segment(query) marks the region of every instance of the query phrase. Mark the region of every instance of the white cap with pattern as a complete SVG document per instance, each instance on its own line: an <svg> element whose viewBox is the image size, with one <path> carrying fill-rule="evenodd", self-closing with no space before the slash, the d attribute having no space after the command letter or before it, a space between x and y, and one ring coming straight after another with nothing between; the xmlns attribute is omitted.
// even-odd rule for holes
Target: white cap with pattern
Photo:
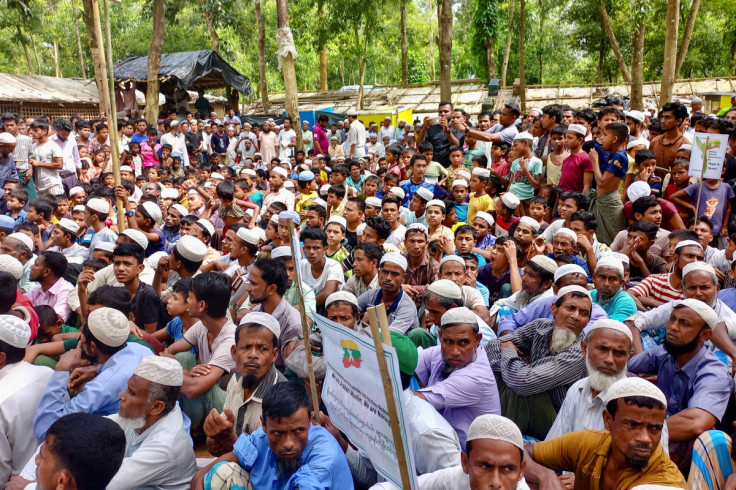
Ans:
<svg viewBox="0 0 736 490"><path fill-rule="evenodd" d="M467 434L467 441L479 439L489 439L507 442L522 450L524 449L524 442L522 434L517 425L509 419L500 415L490 414L485 414L478 417L470 424Z"/></svg>
<svg viewBox="0 0 736 490"><path fill-rule="evenodd" d="M0 315L0 341L6 343L15 348L22 349L27 346L31 336L31 329L27 322L13 315Z"/></svg>
<svg viewBox="0 0 736 490"><path fill-rule="evenodd" d="M174 359L152 355L147 357L143 358L134 372L135 375L154 383L167 386L182 386L183 382L183 370L181 364Z"/></svg>
<svg viewBox="0 0 736 490"><path fill-rule="evenodd" d="M269 314L261 311L251 311L244 316L239 323L240 325L253 324L261 325L269 330L278 338L281 332L281 328L278 320Z"/></svg>
<svg viewBox="0 0 736 490"><path fill-rule="evenodd" d="M89 314L87 323L90 331L95 338L104 345L111 347L119 347L125 343L130 333L130 326L127 317L121 312L112 308L104 307L93 311Z"/></svg>

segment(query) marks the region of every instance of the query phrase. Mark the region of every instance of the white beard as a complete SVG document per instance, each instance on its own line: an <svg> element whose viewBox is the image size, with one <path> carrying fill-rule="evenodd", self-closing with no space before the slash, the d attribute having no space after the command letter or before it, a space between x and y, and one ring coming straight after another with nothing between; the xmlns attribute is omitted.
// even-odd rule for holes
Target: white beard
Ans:
<svg viewBox="0 0 736 490"><path fill-rule="evenodd" d="M625 368L620 372L614 375L608 376L596 370L591 364L586 355L586 367L589 377L589 383L592 389L599 392L607 390L611 386L617 381L626 377L627 369Z"/></svg>
<svg viewBox="0 0 736 490"><path fill-rule="evenodd" d="M131 429L136 430L140 429L146 425L146 421L144 416L133 418L128 418L120 416L119 417L118 423L123 430Z"/></svg>
<svg viewBox="0 0 736 490"><path fill-rule="evenodd" d="M555 326L552 333L550 345L550 350L553 355L556 355L573 345L576 342L577 338L576 334L562 327Z"/></svg>

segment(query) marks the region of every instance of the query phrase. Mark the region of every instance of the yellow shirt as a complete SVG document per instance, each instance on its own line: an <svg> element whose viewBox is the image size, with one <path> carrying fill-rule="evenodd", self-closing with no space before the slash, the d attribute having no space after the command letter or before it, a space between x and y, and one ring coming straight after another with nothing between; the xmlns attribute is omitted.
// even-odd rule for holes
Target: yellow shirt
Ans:
<svg viewBox="0 0 736 490"><path fill-rule="evenodd" d="M479 211L483 211L488 212L489 210L493 210L493 201L489 194L484 194L483 196L475 197L475 193L471 193L469 201L468 210L467 223L472 223L475 216Z"/></svg>
<svg viewBox="0 0 736 490"><path fill-rule="evenodd" d="M313 191L309 194L305 194L301 193L298 196L297 201L295 205L295 210L297 213L303 210L310 205L311 205L314 200L318 198L317 192Z"/></svg>
<svg viewBox="0 0 736 490"><path fill-rule="evenodd" d="M570 471L575 473L575 489L600 490L604 470L611 450L611 436L609 431L599 431L585 430L565 434L550 441L540 442L533 445L535 462L556 471ZM642 470L630 468L622 473L615 485L616 489L627 490L637 485L649 484L671 486L677 488L688 489L687 483L677 467L664 452L660 443L650 458L647 467Z"/></svg>
<svg viewBox="0 0 736 490"><path fill-rule="evenodd" d="M428 238L428 243L434 240L438 240L441 236L447 236L453 240L454 240L454 234L452 230L444 225L440 225L435 232L430 234Z"/></svg>

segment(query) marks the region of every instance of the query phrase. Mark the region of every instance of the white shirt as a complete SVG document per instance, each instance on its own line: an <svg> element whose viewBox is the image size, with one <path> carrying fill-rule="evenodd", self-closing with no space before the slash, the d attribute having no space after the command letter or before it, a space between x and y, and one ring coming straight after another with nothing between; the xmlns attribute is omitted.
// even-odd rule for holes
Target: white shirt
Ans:
<svg viewBox="0 0 736 490"><path fill-rule="evenodd" d="M641 331L653 329L659 329L666 328L667 323L674 308L681 301L670 301L648 311L635 313L632 317L628 319L633 321L635 326ZM728 334L731 339L736 339L736 313L732 310L724 303L720 299L716 299L716 303L713 308L719 319L724 322L727 328Z"/></svg>
<svg viewBox="0 0 736 490"><path fill-rule="evenodd" d="M125 457L118 472L106 488L110 490L125 489L185 490L190 488L191 479L197 470L196 460L188 433L184 430L182 412L177 404L173 410L141 434L135 429L125 429L126 443ZM119 415L115 414L107 417L117 422L119 421Z"/></svg>
<svg viewBox="0 0 736 490"><path fill-rule="evenodd" d="M264 213L273 202L281 202L287 206L287 209L293 211L295 203L295 197L294 193L283 187L276 192L269 192L264 198L259 216L263 216Z"/></svg>
<svg viewBox="0 0 736 490"><path fill-rule="evenodd" d="M462 298L465 306L472 310L478 306L486 306L482 294L476 289L470 286L464 285L461 287Z"/></svg>
<svg viewBox="0 0 736 490"><path fill-rule="evenodd" d="M388 136L390 143L396 142L396 135L395 130L393 126L389 125L389 127L381 126L379 133L379 139L382 143L384 137Z"/></svg>
<svg viewBox="0 0 736 490"><path fill-rule="evenodd" d="M279 134L278 138L279 148L279 159L283 161L288 160L292 156L295 149L294 147L289 146L292 142L292 141L296 142L296 132L292 129L286 131L282 130Z"/></svg>
<svg viewBox="0 0 736 490"><path fill-rule="evenodd" d="M469 475L464 472L462 466L455 466L419 476L417 481L419 490L468 490L470 487ZM394 490L398 488L390 483L384 482L372 486L369 490ZM529 490L529 487L526 483L523 477L516 486L516 490Z"/></svg>
<svg viewBox="0 0 736 490"><path fill-rule="evenodd" d="M352 145L355 145L352 157L356 158L365 156L366 130L362 123L356 119L350 123L350 127L346 139L346 156L350 157L350 150Z"/></svg>
<svg viewBox="0 0 736 490"><path fill-rule="evenodd" d="M325 258L325 264L321 275L316 278L313 276L311 264L306 260L301 260L301 280L314 290L315 295L319 295L321 291L325 288L327 281L333 280L338 281L338 289L339 291L344 283L344 277L341 264L334 260L329 258Z"/></svg>
<svg viewBox="0 0 736 490"><path fill-rule="evenodd" d="M39 402L54 371L46 367L33 365L23 361L8 365L0 369L0 485L5 485L11 477L18 475L26 463L33 455L41 442L35 435L32 429Z"/></svg>
<svg viewBox="0 0 736 490"><path fill-rule="evenodd" d="M185 135L178 133L173 134L169 132L161 136L160 141L160 145L168 144L172 146L172 154L179 153L182 157L182 166L184 167L189 165L189 158L186 146Z"/></svg>
<svg viewBox="0 0 736 490"><path fill-rule="evenodd" d="M507 298L503 298L496 301L490 308L489 313L491 317L496 314L502 306L507 306L511 308L516 312L531 303L537 300L547 298L555 294L551 287L549 289L536 296L526 305L522 305L517 302L517 300L520 291L517 291Z"/></svg>
<svg viewBox="0 0 736 490"><path fill-rule="evenodd" d="M59 174L59 170L39 167L34 167L34 180L39 192L43 192L55 195L59 195L64 193L64 191L61 178ZM53 163L55 158L63 158L63 153L60 147L54 142L50 140L42 145L34 143L32 147L32 157L40 162Z"/></svg>
<svg viewBox="0 0 736 490"><path fill-rule="evenodd" d="M385 243L386 243L398 246L402 242L404 241L406 231L406 227L403 225L399 225L396 230L392 231L388 238L386 239Z"/></svg>
<svg viewBox="0 0 736 490"><path fill-rule="evenodd" d="M715 248L711 246L707 246L704 254L704 258L705 262L709 264L718 270L726 274L729 272L732 261L726 257L726 250L720 250Z"/></svg>

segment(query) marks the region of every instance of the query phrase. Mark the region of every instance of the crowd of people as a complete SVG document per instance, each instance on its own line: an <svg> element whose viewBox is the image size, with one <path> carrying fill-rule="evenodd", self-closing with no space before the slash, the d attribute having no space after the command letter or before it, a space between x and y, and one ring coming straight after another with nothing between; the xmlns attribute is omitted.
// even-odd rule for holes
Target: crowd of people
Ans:
<svg viewBox="0 0 736 490"><path fill-rule="evenodd" d="M596 111L554 104L523 113L515 103L475 115L441 101L435 116L365 126L355 111L335 125L325 115L295 131L289 118L250 125L232 110L223 118L196 103L198 113L172 113L155 127L135 115L117 120L118 134L111 134L105 119L0 116L0 484L6 488L125 489L302 489L395 488L332 421L320 395L327 372L316 314L370 337L365 310L384 304L400 368L405 421L420 489L633 488L736 489L736 451L732 447L736 353L736 219L731 212L736 180L736 95L731 108L705 115L700 98L647 111L626 110L617 101ZM721 179L699 179L688 173L695 132L729 135ZM113 177L109 138L118 138L121 185ZM300 295L310 336L304 341Z"/></svg>

